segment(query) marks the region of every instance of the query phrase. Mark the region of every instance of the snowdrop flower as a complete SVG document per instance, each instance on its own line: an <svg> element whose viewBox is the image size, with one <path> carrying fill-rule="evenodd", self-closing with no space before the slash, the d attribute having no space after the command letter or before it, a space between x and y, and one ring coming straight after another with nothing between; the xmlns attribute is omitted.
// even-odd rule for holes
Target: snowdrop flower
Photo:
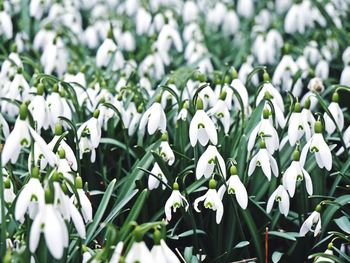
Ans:
<svg viewBox="0 0 350 263"><path fill-rule="evenodd" d="M209 188L206 194L196 199L194 203L194 208L197 212L201 212L198 208L198 203L204 201L204 207L211 210L216 211L216 223L218 224L221 222L223 214L224 211L222 202L218 193L216 190L216 181L212 178L209 182Z"/></svg>
<svg viewBox="0 0 350 263"><path fill-rule="evenodd" d="M139 226L136 226L135 231L134 229L134 234L136 242L133 243L127 255L126 254L125 262L128 263L133 263L137 262L144 263L155 262L151 253L142 239L143 238L141 230Z"/></svg>
<svg viewBox="0 0 350 263"><path fill-rule="evenodd" d="M97 67L107 67L110 62L113 56L113 53L117 51L117 46L112 39L113 37L113 33L111 29L110 29L107 37L102 44L98 49L96 55L96 63Z"/></svg>
<svg viewBox="0 0 350 263"><path fill-rule="evenodd" d="M168 163L169 166L173 165L174 161L175 161L175 157L174 153L170 147L168 140L168 138L167 133L164 133L161 138L161 140L162 140L159 148L160 154L164 161Z"/></svg>
<svg viewBox="0 0 350 263"><path fill-rule="evenodd" d="M308 141L310 140L313 133L313 128L316 121L310 109L311 103L310 99L306 99L304 105L304 106L301 112L301 117L305 134L306 140Z"/></svg>
<svg viewBox="0 0 350 263"><path fill-rule="evenodd" d="M77 176L75 180L75 184L77 192L79 199L74 195L71 198L71 199L75 205L78 204L78 199L80 203L79 204L81 212L83 216L84 220L86 224L91 222L92 220L92 206L90 201L86 195L84 190L83 189L83 184L82 180L80 176Z"/></svg>
<svg viewBox="0 0 350 263"><path fill-rule="evenodd" d="M163 108L162 107L160 103L161 99L161 95L158 95L155 102L153 103L151 107L147 109L141 118L139 127L141 134L144 134L145 129L147 124L147 130L150 135L152 135L159 129L162 133L166 132L167 119Z"/></svg>
<svg viewBox="0 0 350 263"><path fill-rule="evenodd" d="M100 142L102 133L100 124L98 120L99 114L100 114L100 110L98 109L93 112L93 117L91 118L80 126L77 132L79 141L80 155L80 159L82 159L84 153L89 152L91 152L91 162L94 162L96 157L95 149L97 148Z"/></svg>
<svg viewBox="0 0 350 263"><path fill-rule="evenodd" d="M35 122L36 122L36 130L40 133L41 128L43 128L47 130L50 124L50 116L48 107L45 100L44 95L43 97L44 88L43 84L39 83L37 89L37 94L31 101L28 106L28 109L31 113Z"/></svg>
<svg viewBox="0 0 350 263"><path fill-rule="evenodd" d="M254 1L252 0L238 0L237 6L237 10L238 14L246 18L250 18L253 15L254 11Z"/></svg>
<svg viewBox="0 0 350 263"><path fill-rule="evenodd" d="M294 110L290 117L289 121L288 130L288 138L291 146L294 146L298 140L300 140L304 134L308 134L306 136L307 138L311 138L311 129L305 115L303 116L301 112L301 107L299 102L296 102L294 106Z"/></svg>
<svg viewBox="0 0 350 263"><path fill-rule="evenodd" d="M277 189L273 192L269 199L267 203L267 207L266 209L267 213L270 213L272 209L272 207L275 201L277 201L279 205L279 210L286 218L289 212L290 203L288 194L286 190L283 186L284 185L279 185Z"/></svg>
<svg viewBox="0 0 350 263"><path fill-rule="evenodd" d="M321 205L317 205L315 211L313 211L310 215L304 222L301 227L299 234L300 236L304 236L309 232L314 232L314 236L316 237L320 232L321 230L321 217L320 213L321 209Z"/></svg>
<svg viewBox="0 0 350 263"><path fill-rule="evenodd" d="M40 208L38 213L35 218L31 227L29 241L29 248L32 253L36 251L39 244L41 233L45 234L44 235L46 244L52 256L56 259L61 259L63 256L65 248L67 248L69 240L67 227L63 219L54 206L54 194L50 189L46 189L45 194L45 204Z"/></svg>
<svg viewBox="0 0 350 263"><path fill-rule="evenodd" d="M343 136L343 140L347 149L348 148L350 147L350 126L344 131ZM337 156L343 153L344 151L344 147L341 147L337 152L336 154Z"/></svg>
<svg viewBox="0 0 350 263"><path fill-rule="evenodd" d="M252 175L256 168L256 166L260 166L261 167L263 172L270 182L271 178L271 169L273 174L277 177L278 177L279 170L277 164L277 163L273 156L267 151L265 142L264 141L260 141L260 149L256 155L251 159L249 166L248 172L248 176Z"/></svg>
<svg viewBox="0 0 350 263"><path fill-rule="evenodd" d="M288 191L290 197L293 197L295 193L295 190L297 182L300 181L305 180L306 189L309 195L312 195L313 191L313 187L311 178L308 172L304 169L300 163L299 158L300 160L300 152L296 149L293 154L293 160L291 164L286 170L284 174L282 179L284 188Z"/></svg>
<svg viewBox="0 0 350 263"><path fill-rule="evenodd" d="M180 193L179 188L179 186L177 182L176 181L173 185L173 189L172 193L166 202L165 207L165 213L167 221L170 221L172 217L171 210L172 208L174 213L175 213L177 209L183 206L184 206L186 212L188 209L189 205L187 201L184 196Z"/></svg>
<svg viewBox="0 0 350 263"><path fill-rule="evenodd" d="M342 111L338 103L339 99L339 95L338 92L334 92L332 96L332 101L328 107L328 109L335 121L335 124L334 122L328 114L329 113L324 113L325 128L328 134L331 135L336 129L336 127L338 127L340 131L344 128L344 116Z"/></svg>
<svg viewBox="0 0 350 263"><path fill-rule="evenodd" d="M151 14L147 12L144 8L139 8L136 15L136 31L138 35L140 35L147 34L151 25L152 19L152 18Z"/></svg>
<svg viewBox="0 0 350 263"><path fill-rule="evenodd" d="M216 145L217 143L217 132L215 126L213 122L208 116L203 109L203 101L199 98L197 98L197 110L194 116L191 121L189 129L189 133L190 141L193 148L197 143L197 140L203 146L207 145L207 144L210 140L212 144Z"/></svg>
<svg viewBox="0 0 350 263"><path fill-rule="evenodd" d="M213 173L216 165L216 159L217 161L219 166L218 167L220 170L223 176L223 178L226 178L226 169L225 162L215 146L211 145L209 145L206 150L201 156L198 161L196 168L196 177L198 181L203 175L205 178L209 178Z"/></svg>
<svg viewBox="0 0 350 263"><path fill-rule="evenodd" d="M31 219L34 219L38 211L38 208L44 204L44 190L39 180L40 173L38 168L32 168L32 176L29 180L27 184L25 184L21 192L20 192L16 201L15 211L15 219L23 223L25 218L24 217L25 213L29 212L28 213Z"/></svg>
<svg viewBox="0 0 350 263"><path fill-rule="evenodd" d="M154 261L153 262L175 263L180 263L180 261L174 253L167 245L164 240L161 236L161 232L159 230L155 230L154 235L154 245L152 249L151 248L151 253Z"/></svg>
<svg viewBox="0 0 350 263"><path fill-rule="evenodd" d="M113 253L111 258L109 262L112 263L119 263L121 258L122 251L124 246L124 244L121 240L116 246Z"/></svg>
<svg viewBox="0 0 350 263"><path fill-rule="evenodd" d="M312 14L311 5L310 1L302 1L301 3L297 3L293 4L291 8L288 11L286 16L285 17L284 25L284 29L286 33L293 34L297 32L301 34L305 32L306 28L309 27L313 26Z"/></svg>
<svg viewBox="0 0 350 263"><path fill-rule="evenodd" d="M233 10L229 10L224 17L224 19L222 25L222 30L224 33L225 34L229 36L233 36L239 30L240 22L238 17L235 11Z"/></svg>
<svg viewBox="0 0 350 263"><path fill-rule="evenodd" d="M263 111L263 117L259 124L254 128L249 137L248 144L248 151L251 151L254 147L257 138L260 137L264 137L265 145L266 143L266 148L270 154L273 154L279 147L279 137L277 132L273 126L271 121L270 118L270 112L266 107Z"/></svg>
<svg viewBox="0 0 350 263"><path fill-rule="evenodd" d="M13 36L13 26L11 18L11 16L4 10L3 1L0 5L0 36L4 35L5 39L11 39Z"/></svg>
<svg viewBox="0 0 350 263"><path fill-rule="evenodd" d="M14 200L16 196L13 189L13 185L10 179L5 177L3 177L4 185L4 201L9 204L11 204Z"/></svg>
<svg viewBox="0 0 350 263"><path fill-rule="evenodd" d="M236 166L231 166L230 171L231 176L230 177L227 181L227 188L225 184L220 187L219 191L220 199L222 199L224 192L227 190L228 194L234 194L238 203L241 207L242 209L246 209L248 204L248 196L247 191L245 187L237 174L237 170Z"/></svg>
<svg viewBox="0 0 350 263"><path fill-rule="evenodd" d="M232 75L233 75L233 79L231 83L232 88L237 91L242 101L244 109L245 114L248 115L250 114L251 110L249 103L249 98L247 90L242 81L238 78L238 74L236 70L234 68ZM236 95L232 94L234 103L236 109L242 111L241 106L238 99ZM227 91L225 88L224 90L227 92ZM232 91L231 91L232 93L234 92ZM229 108L230 110L230 105Z"/></svg>
<svg viewBox="0 0 350 263"><path fill-rule="evenodd" d="M305 164L307 155L309 151L315 154L316 161L318 165L321 169L325 167L329 172L331 170L332 166L332 156L331 151L329 147L325 141L322 134L322 124L320 121L316 121L314 126L314 130L315 132L312 137L310 141L307 142L303 149L301 154L300 163L301 163L303 167Z"/></svg>
<svg viewBox="0 0 350 263"><path fill-rule="evenodd" d="M216 120L220 120L220 121L222 124L223 125L225 134L228 134L230 126L231 126L231 118L229 110L227 105L225 102L226 97L227 93L226 92L222 92L220 96L220 98L214 106L213 108L212 108L207 112L208 116L214 116Z"/></svg>
<svg viewBox="0 0 350 263"><path fill-rule="evenodd" d="M350 86L350 65L346 65L342 71L340 78L340 84L343 85Z"/></svg>
<svg viewBox="0 0 350 263"><path fill-rule="evenodd" d="M318 256L314 262L315 263L324 263L326 262L335 263L335 261L327 257L321 256L319 256L319 258ZM333 255L333 243L329 243L326 250L325 250L324 254L331 255Z"/></svg>
<svg viewBox="0 0 350 263"><path fill-rule="evenodd" d="M186 100L183 104L182 108L179 112L177 116L177 121L182 120L182 121L186 121L188 116L188 110L189 104L188 106L188 101Z"/></svg>
<svg viewBox="0 0 350 263"><path fill-rule="evenodd" d="M329 76L329 65L328 61L323 59L318 62L315 69L315 76L323 80L327 79Z"/></svg>
<svg viewBox="0 0 350 263"><path fill-rule="evenodd" d="M184 4L182 12L183 19L185 23L189 23L194 21L198 18L198 14L199 12L198 7L194 1L186 1Z"/></svg>
<svg viewBox="0 0 350 263"><path fill-rule="evenodd" d="M275 71L273 75L272 82L274 85L279 86L282 90L289 91L292 89L293 79L294 76L298 70L298 67L291 55L287 54L285 54L277 66ZM287 44L285 49L289 49Z"/></svg>
<svg viewBox="0 0 350 263"><path fill-rule="evenodd" d="M20 152L23 147L27 147L31 144L32 140L35 142L39 150L51 166L55 165L56 158L53 152L49 148L44 140L31 128L26 119L28 114L28 110L26 105L22 104L20 107L20 114L11 133L8 137L5 143L2 153L2 164L5 165L10 161L14 164L17 160L19 156Z"/></svg>
<svg viewBox="0 0 350 263"><path fill-rule="evenodd" d="M164 190L166 189L167 179L159 166L157 162L156 161L151 171L152 175L149 175L148 182L148 186L149 190L152 190L158 188L160 184L160 179L163 183L162 184L162 189ZM156 175L159 179L155 178Z"/></svg>

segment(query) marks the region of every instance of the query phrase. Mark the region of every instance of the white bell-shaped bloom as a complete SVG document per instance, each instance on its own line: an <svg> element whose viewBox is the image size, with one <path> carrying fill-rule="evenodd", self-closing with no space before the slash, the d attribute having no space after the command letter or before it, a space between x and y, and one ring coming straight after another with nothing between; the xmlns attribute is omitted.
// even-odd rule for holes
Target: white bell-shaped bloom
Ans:
<svg viewBox="0 0 350 263"><path fill-rule="evenodd" d="M13 26L12 22L11 17L6 11L2 10L0 10L0 36L4 35L5 37L5 39L11 39L13 36Z"/></svg>
<svg viewBox="0 0 350 263"><path fill-rule="evenodd" d="M151 25L152 19L152 17L150 13L148 12L143 8L139 8L136 15L135 19L136 25L136 31L138 35L140 35L147 34Z"/></svg>
<svg viewBox="0 0 350 263"><path fill-rule="evenodd" d="M147 124L147 130L150 135L154 134L158 129L162 132L166 132L167 121L166 116L164 110L158 100L157 101L153 103L151 107L147 109L145 113L143 114L141 118L139 127L141 134L144 134L145 129Z"/></svg>
<svg viewBox="0 0 350 263"><path fill-rule="evenodd" d="M237 174L237 168L233 165L230 169L231 177L227 180L226 185L227 183L227 189L225 184L220 187L219 192L218 190L220 197L221 200L226 191L226 189L228 194L234 194L238 203L241 207L242 209L246 209L248 204L248 196L247 191L244 185Z"/></svg>
<svg viewBox="0 0 350 263"><path fill-rule="evenodd" d="M343 85L350 86L350 65L346 65L342 71L340 78L340 84Z"/></svg>
<svg viewBox="0 0 350 263"><path fill-rule="evenodd" d="M277 132L275 128L273 127L272 122L270 118L270 111L266 108L263 112L263 117L259 123L252 131L249 137L248 144L248 148L247 146L248 151L251 151L254 147L256 140L260 137L264 137L265 145L266 143L266 148L270 154L273 154L279 147L279 137Z"/></svg>
<svg viewBox="0 0 350 263"><path fill-rule="evenodd" d="M81 138L83 133L88 137L91 142L92 147L97 148L101 140L102 131L101 130L101 126L98 120L99 115L101 110L97 109L94 113L92 118L91 118L80 126L77 132L78 136L78 138Z"/></svg>
<svg viewBox="0 0 350 263"><path fill-rule="evenodd" d="M342 111L338 103L339 97L338 93L336 92L335 92L332 97L332 101L328 107L328 109L335 121L335 124L334 122L328 114L329 113L324 113L324 116L325 128L328 134L330 135L336 130L336 126L338 127L340 131L344 128L344 116Z"/></svg>
<svg viewBox="0 0 350 263"><path fill-rule="evenodd" d="M111 258L109 262L112 263L117 263L121 262L118 260L120 260L124 245L125 244L121 241L116 245Z"/></svg>
<svg viewBox="0 0 350 263"><path fill-rule="evenodd" d="M154 175L149 175L148 180L148 186L149 190L152 190L158 188L160 184L160 180L166 184L168 182L167 179L159 166L157 162L155 162L155 163L151 171L151 173ZM166 187L162 182L162 189L165 190L166 188ZM156 175L159 179L155 178Z"/></svg>
<svg viewBox="0 0 350 263"><path fill-rule="evenodd" d="M24 222L24 217L27 211L32 219L33 219L37 212L38 206L41 207L44 203L44 190L38 178L34 177L29 179L28 184L25 184L21 192L20 192L16 201L15 211L15 219L21 222ZM40 171L35 171L38 173Z"/></svg>
<svg viewBox="0 0 350 263"><path fill-rule="evenodd" d="M49 128L50 124L50 119L49 110L44 97L43 96L41 90L39 94L39 91L38 94L33 98L28 106L28 109L31 113L35 122L36 122L36 130L40 133L41 128L43 128L46 130Z"/></svg>
<svg viewBox="0 0 350 263"><path fill-rule="evenodd" d="M225 102L226 92L223 92L220 97L221 97L214 106L207 112L208 116L212 116L215 117L215 120L220 121L222 124L223 125L225 134L227 134L229 131L231 124L231 118L229 110L227 105Z"/></svg>
<svg viewBox="0 0 350 263"><path fill-rule="evenodd" d="M30 232L29 243L29 248L32 253L36 251L39 244L41 233L43 233L45 238L45 242L52 256L56 259L61 259L63 256L65 248L67 248L69 240L67 227L62 217L55 208L53 204L53 196L49 198L46 196L46 202L40 209L33 222L31 226Z"/></svg>
<svg viewBox="0 0 350 263"><path fill-rule="evenodd" d="M281 213L287 217L289 210L290 205L289 196L286 190L283 186L284 185L279 185L277 189L273 192L269 199L267 203L267 207L266 209L267 213L270 213L272 209L274 202L277 201L279 205L279 209Z"/></svg>
<svg viewBox="0 0 350 263"><path fill-rule="evenodd" d="M319 256L319 258L318 256L314 262L315 263L323 263L327 262L331 263L335 263L335 261L327 257L321 256ZM328 249L326 250L325 250L324 254L331 255L333 255L333 250L329 249Z"/></svg>
<svg viewBox="0 0 350 263"><path fill-rule="evenodd" d="M99 67L107 67L113 57L113 52L114 54L117 50L117 46L111 38L106 38L102 44L98 49L96 55L96 65Z"/></svg>
<svg viewBox="0 0 350 263"><path fill-rule="evenodd" d="M344 131L343 136L343 140L347 149L350 148L350 126ZM339 155L343 153L344 151L344 147L342 147L337 151L336 155Z"/></svg>
<svg viewBox="0 0 350 263"><path fill-rule="evenodd" d="M190 141L193 148L197 143L197 140L203 146L207 145L209 141L210 140L212 144L216 145L218 140L217 136L217 132L214 124L207 114L203 109L203 107L202 100L198 98L197 101L197 110L194 116L191 121L189 129L189 133Z"/></svg>
<svg viewBox="0 0 350 263"><path fill-rule="evenodd" d="M184 107L179 111L179 112L177 116L177 120L179 120L186 121L188 116L188 108Z"/></svg>
<svg viewBox="0 0 350 263"><path fill-rule="evenodd" d="M204 203L204 207L211 210L216 211L216 223L218 224L221 222L224 211L223 205L219 195L215 188L216 188L216 181L212 178L209 183L209 188L207 192L202 196L197 198L194 203L194 208L197 212L201 212L198 208L198 204L203 201Z"/></svg>
<svg viewBox="0 0 350 263"><path fill-rule="evenodd" d="M249 115L251 110L250 108L249 101L249 96L246 88L242 81L238 78L234 78L231 83L232 88L236 90L240 97L242 101L244 109L245 114ZM236 95L232 94L234 105L236 109L242 111L241 106L238 99ZM234 75L238 75L236 73L236 71Z"/></svg>
<svg viewBox="0 0 350 263"><path fill-rule="evenodd" d="M172 193L166 202L165 207L165 213L167 221L170 221L172 217L172 211L171 211L172 209L174 214L175 213L177 209L184 206L184 207L187 212L189 205L187 201L184 196L180 193L179 189L179 185L175 182L173 186L173 190Z"/></svg>
<svg viewBox="0 0 350 263"><path fill-rule="evenodd" d="M310 140L313 133L313 128L315 124L316 121L310 109L311 103L311 101L310 100L306 100L304 103L304 106L301 112L301 117L305 134L305 137L308 142Z"/></svg>
<svg viewBox="0 0 350 263"><path fill-rule="evenodd" d="M170 146L168 141L168 137L167 134L163 134L162 137L162 141L160 144L159 149L160 155L163 159L164 161L168 163L169 166L173 165L173 164L175 161L175 156L173 151Z"/></svg>
<svg viewBox="0 0 350 263"><path fill-rule="evenodd" d="M127 255L126 254L125 262L128 263L136 263L134 262L144 263L155 262L152 255L150 251L147 247L144 241L140 241L138 242L134 242L131 247Z"/></svg>
<svg viewBox="0 0 350 263"><path fill-rule="evenodd" d="M283 176L282 180L284 188L288 191L290 197L294 197L297 182L300 181L305 180L305 184L306 188L308 194L311 195L313 194L313 187L311 178L309 174L303 167L300 163L299 159L300 155L300 151L295 151L293 154L293 160L291 164L286 170Z"/></svg>
<svg viewBox="0 0 350 263"><path fill-rule="evenodd" d="M301 163L303 167L305 164L307 155L309 151L315 154L316 161L318 165L321 169L325 167L329 172L331 170L332 166L332 156L331 151L329 147L325 141L322 134L322 124L320 121L316 121L315 124L315 133L312 137L310 141L307 142L302 151L300 159L300 163Z"/></svg>
<svg viewBox="0 0 350 263"><path fill-rule="evenodd" d="M321 208L319 204L316 208L304 222L302 225L300 230L299 233L300 236L304 236L309 232L313 232L315 237L320 233L321 229L321 217L320 212Z"/></svg>
<svg viewBox="0 0 350 263"><path fill-rule="evenodd" d="M246 18L250 18L254 13L254 1L252 0L238 0L237 5L237 11L239 15L244 17Z"/></svg>
<svg viewBox="0 0 350 263"><path fill-rule="evenodd" d="M311 137L311 127L309 123L310 116L308 115L309 113L313 117L311 112L306 109L302 109L306 111L302 112L301 107L299 102L296 102L295 104L293 113L290 116L288 128L288 138L291 146L293 146L301 139L304 134L306 135L306 139L310 139Z"/></svg>
<svg viewBox="0 0 350 263"><path fill-rule="evenodd" d="M206 150L201 156L198 161L196 168L196 177L198 181L203 175L206 178L210 178L210 177L213 173L216 165L216 161L217 159L218 166L223 176L223 178L226 178L226 167L224 159L222 157L215 146L211 145L209 145Z"/></svg>
<svg viewBox="0 0 350 263"><path fill-rule="evenodd" d="M156 244L152 247L151 252L154 262L174 263L180 263L180 261L175 254L167 245L163 239L161 239L159 244Z"/></svg>
<svg viewBox="0 0 350 263"><path fill-rule="evenodd" d="M2 135L4 139L8 139L6 138L8 137L10 133L9 126L7 122L1 113L0 114L0 127L1 137Z"/></svg>
<svg viewBox="0 0 350 263"><path fill-rule="evenodd" d="M77 191L79 198L80 206L81 206L80 210L86 224L92 221L92 206L90 201L86 195L85 191L82 188L82 182L81 184L79 183L81 185L77 186ZM74 203L75 204L79 203L78 202L78 198L76 196L72 196L71 199ZM76 182L82 179L79 176L77 179L76 177Z"/></svg>
<svg viewBox="0 0 350 263"><path fill-rule="evenodd" d="M287 54L282 57L282 58L280 62L277 66L275 71L274 72L272 80L273 84L285 91L291 91L293 82L293 77L296 73L298 71L298 67L296 63L293 59L291 55Z"/></svg>
<svg viewBox="0 0 350 263"><path fill-rule="evenodd" d="M272 155L267 151L264 140L263 142L262 140L260 143L260 148L258 152L251 160L249 164L248 172L248 176L252 175L256 168L256 166L260 166L261 167L263 172L270 182L271 178L271 169L273 174L277 177L279 172L278 166L276 161Z"/></svg>

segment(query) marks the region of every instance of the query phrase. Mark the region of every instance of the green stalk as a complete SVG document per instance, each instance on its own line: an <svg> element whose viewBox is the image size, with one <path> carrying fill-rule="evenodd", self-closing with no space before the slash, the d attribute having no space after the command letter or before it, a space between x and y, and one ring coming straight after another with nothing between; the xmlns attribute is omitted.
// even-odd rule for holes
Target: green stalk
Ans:
<svg viewBox="0 0 350 263"><path fill-rule="evenodd" d="M1 211L1 239L0 252L1 258L3 258L6 252L6 224L5 211L4 192L4 184L2 170L1 153L0 155L0 193Z"/></svg>

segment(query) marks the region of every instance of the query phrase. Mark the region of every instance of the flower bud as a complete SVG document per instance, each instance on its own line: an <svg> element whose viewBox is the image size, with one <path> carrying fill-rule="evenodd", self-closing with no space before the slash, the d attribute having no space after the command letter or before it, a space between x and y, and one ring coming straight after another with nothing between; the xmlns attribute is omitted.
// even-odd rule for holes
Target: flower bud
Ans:
<svg viewBox="0 0 350 263"><path fill-rule="evenodd" d="M162 238L162 234L161 233L157 228L154 232L153 238L155 246L156 245L160 245L160 242Z"/></svg>
<svg viewBox="0 0 350 263"><path fill-rule="evenodd" d="M216 189L216 187L217 183L216 183L215 179L211 179L209 182L209 189Z"/></svg>
<svg viewBox="0 0 350 263"><path fill-rule="evenodd" d="M327 249L332 250L333 248L333 244L334 243L330 242L327 247Z"/></svg>
<svg viewBox="0 0 350 263"><path fill-rule="evenodd" d="M136 226L133 232L134 237L136 241L137 242L141 242L143 239L143 235L141 229L141 227L140 226Z"/></svg>
<svg viewBox="0 0 350 263"><path fill-rule="evenodd" d="M338 103L339 101L339 96L338 92L334 92L332 96L332 102L334 102Z"/></svg>
<svg viewBox="0 0 350 263"><path fill-rule="evenodd" d="M320 213L321 211L321 206L322 205L318 204L315 209L316 212Z"/></svg>

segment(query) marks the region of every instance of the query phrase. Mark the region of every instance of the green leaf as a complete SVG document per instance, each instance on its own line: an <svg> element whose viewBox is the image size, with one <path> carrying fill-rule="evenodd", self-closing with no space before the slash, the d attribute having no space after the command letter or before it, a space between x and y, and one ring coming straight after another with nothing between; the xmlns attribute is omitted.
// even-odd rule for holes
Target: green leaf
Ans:
<svg viewBox="0 0 350 263"><path fill-rule="evenodd" d="M235 249L237 249L245 247L249 245L251 243L248 241L242 241L238 243L234 248Z"/></svg>
<svg viewBox="0 0 350 263"><path fill-rule="evenodd" d="M88 227L87 232L87 236L85 242L85 244L88 244L91 240L93 236L95 231L97 228L104 214L108 204L113 192L116 181L116 179L113 179L108 186L102 199L94 217L91 225Z"/></svg>
<svg viewBox="0 0 350 263"><path fill-rule="evenodd" d="M350 221L348 217L344 216L341 217L334 220L336 224L337 224L339 228L348 234L350 234Z"/></svg>
<svg viewBox="0 0 350 263"><path fill-rule="evenodd" d="M293 241L296 241L296 237L297 237L300 235L296 232L284 232L274 231L270 231L267 233L271 236L274 236L282 238Z"/></svg>

